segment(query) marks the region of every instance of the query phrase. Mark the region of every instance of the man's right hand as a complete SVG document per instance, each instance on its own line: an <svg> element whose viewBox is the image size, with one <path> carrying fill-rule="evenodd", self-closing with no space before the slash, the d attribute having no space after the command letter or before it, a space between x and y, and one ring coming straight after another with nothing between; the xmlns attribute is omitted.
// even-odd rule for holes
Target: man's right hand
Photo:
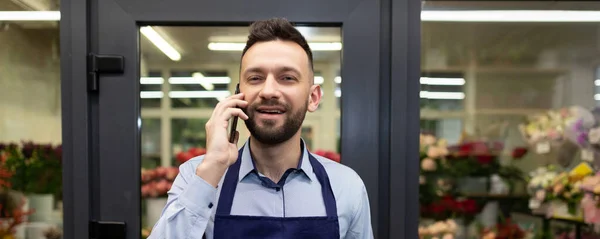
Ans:
<svg viewBox="0 0 600 239"><path fill-rule="evenodd" d="M239 138L239 132L236 131L235 141L230 144L228 133L229 120L237 116L244 120L248 120L248 116L239 108L247 108L248 102L243 100L244 97L243 92L229 97L218 103L213 111L212 115L205 127L206 131L206 153L203 161L196 169L196 174L215 187L216 187L227 168L231 165L236 162L238 155L237 142Z"/></svg>

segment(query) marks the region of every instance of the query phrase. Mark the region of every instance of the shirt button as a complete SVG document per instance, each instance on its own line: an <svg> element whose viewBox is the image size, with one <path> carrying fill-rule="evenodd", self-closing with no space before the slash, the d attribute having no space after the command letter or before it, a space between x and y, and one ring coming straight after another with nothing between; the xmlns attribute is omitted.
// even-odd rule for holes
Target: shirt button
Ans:
<svg viewBox="0 0 600 239"><path fill-rule="evenodd" d="M276 188L275 188L278 193L280 190L280 188L278 187Z"/></svg>
<svg viewBox="0 0 600 239"><path fill-rule="evenodd" d="M213 207L213 203L209 203L208 208L212 208Z"/></svg>

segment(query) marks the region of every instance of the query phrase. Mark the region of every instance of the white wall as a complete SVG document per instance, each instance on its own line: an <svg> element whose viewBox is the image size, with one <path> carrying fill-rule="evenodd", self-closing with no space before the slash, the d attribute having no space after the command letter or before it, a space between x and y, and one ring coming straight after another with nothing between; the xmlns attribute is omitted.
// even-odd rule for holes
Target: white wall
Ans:
<svg viewBox="0 0 600 239"><path fill-rule="evenodd" d="M20 29L16 26L10 25L8 29L0 29L0 142L18 142L22 140L31 140L41 143L61 143L61 137L60 69L58 53L58 29L44 30L32 30Z"/></svg>

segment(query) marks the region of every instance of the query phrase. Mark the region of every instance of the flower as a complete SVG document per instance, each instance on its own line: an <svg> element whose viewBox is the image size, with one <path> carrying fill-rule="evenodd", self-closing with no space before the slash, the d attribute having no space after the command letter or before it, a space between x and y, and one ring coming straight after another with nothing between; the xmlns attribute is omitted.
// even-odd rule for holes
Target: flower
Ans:
<svg viewBox="0 0 600 239"><path fill-rule="evenodd" d="M434 145L436 143L437 139L436 140L435 136L429 135L424 135L423 138L423 144L426 145Z"/></svg>
<svg viewBox="0 0 600 239"><path fill-rule="evenodd" d="M591 144L600 144L600 127L596 127L591 129L590 130L588 134L588 139Z"/></svg>
<svg viewBox="0 0 600 239"><path fill-rule="evenodd" d="M182 164L195 157L200 156L206 154L206 149L193 147L189 149L187 150L189 151L180 152L176 155L176 159L178 163Z"/></svg>
<svg viewBox="0 0 600 239"><path fill-rule="evenodd" d="M511 155L513 159L520 159L528 152L528 148L522 147L518 147L514 149L513 148L512 154L513 155Z"/></svg>
<svg viewBox="0 0 600 239"><path fill-rule="evenodd" d="M422 160L421 164L421 168L425 171L435 171L437 166L434 160L429 158L426 158Z"/></svg>

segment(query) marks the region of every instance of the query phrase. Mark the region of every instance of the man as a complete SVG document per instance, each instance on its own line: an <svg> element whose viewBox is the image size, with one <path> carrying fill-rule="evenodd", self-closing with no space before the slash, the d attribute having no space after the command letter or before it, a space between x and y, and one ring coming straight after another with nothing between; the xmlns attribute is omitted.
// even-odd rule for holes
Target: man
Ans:
<svg viewBox="0 0 600 239"><path fill-rule="evenodd" d="M150 238L191 239L212 238L373 238L370 217L369 203L365 187L360 177L350 168L328 159L309 153L301 137L301 126L307 111L313 112L317 109L321 96L320 85L314 85L312 53L304 37L285 19L271 19L252 23L247 43L242 55L240 71L240 93L227 98L218 104L206 125L207 151L205 155L192 159L180 166L180 171L169 193L168 201L160 218L153 228ZM244 120L251 136L244 146L238 150L236 145L239 135L237 131L234 144L228 141L228 123L234 116Z"/></svg>

